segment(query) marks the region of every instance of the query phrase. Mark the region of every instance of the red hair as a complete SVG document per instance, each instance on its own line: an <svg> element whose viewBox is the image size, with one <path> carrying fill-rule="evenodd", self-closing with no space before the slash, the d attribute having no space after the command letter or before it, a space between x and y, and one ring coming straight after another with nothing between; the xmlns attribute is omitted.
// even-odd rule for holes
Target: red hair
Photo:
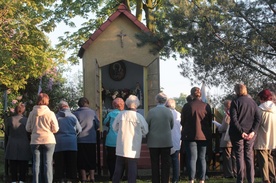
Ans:
<svg viewBox="0 0 276 183"><path fill-rule="evenodd" d="M272 94L270 90L269 89L265 89L261 91L258 95L259 98L264 101L272 101Z"/></svg>
<svg viewBox="0 0 276 183"><path fill-rule="evenodd" d="M48 105L49 103L49 96L45 93L40 93L38 96L36 104L39 105Z"/></svg>
<svg viewBox="0 0 276 183"><path fill-rule="evenodd" d="M113 100L112 104L114 109L116 109L123 110L124 108L124 100L121 98L117 98Z"/></svg>

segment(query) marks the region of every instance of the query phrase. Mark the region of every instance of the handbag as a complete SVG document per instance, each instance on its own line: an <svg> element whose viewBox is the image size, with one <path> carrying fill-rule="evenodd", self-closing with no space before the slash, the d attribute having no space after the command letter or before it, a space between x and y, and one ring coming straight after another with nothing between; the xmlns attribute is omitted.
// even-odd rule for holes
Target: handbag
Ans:
<svg viewBox="0 0 276 183"><path fill-rule="evenodd" d="M229 130L230 126L229 124L225 133L224 140L225 141L230 141Z"/></svg>

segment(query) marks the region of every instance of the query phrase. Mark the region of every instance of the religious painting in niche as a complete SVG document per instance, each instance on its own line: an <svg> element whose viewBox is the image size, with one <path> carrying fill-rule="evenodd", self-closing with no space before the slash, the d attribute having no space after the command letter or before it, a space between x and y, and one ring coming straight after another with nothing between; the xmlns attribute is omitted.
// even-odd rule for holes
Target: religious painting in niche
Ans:
<svg viewBox="0 0 276 183"><path fill-rule="evenodd" d="M126 67L123 61L120 61L110 64L109 69L109 74L111 78L112 79L116 81L120 81L121 80L125 77L126 71Z"/></svg>

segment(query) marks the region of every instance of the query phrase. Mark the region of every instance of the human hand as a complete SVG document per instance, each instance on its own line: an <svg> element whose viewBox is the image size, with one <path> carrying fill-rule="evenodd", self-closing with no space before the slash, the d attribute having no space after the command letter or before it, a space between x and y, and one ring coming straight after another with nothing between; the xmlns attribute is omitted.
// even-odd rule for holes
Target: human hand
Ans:
<svg viewBox="0 0 276 183"><path fill-rule="evenodd" d="M241 136L242 136L242 138L247 140L248 136L248 133L247 135L244 131Z"/></svg>
<svg viewBox="0 0 276 183"><path fill-rule="evenodd" d="M249 133L246 139L246 140L250 140L254 137L255 133L256 132L253 132Z"/></svg>

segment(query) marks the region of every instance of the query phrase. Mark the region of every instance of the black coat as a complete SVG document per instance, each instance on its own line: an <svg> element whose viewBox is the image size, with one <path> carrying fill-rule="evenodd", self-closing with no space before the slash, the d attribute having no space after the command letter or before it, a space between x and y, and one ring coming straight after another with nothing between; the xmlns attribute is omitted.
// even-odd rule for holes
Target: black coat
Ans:
<svg viewBox="0 0 276 183"><path fill-rule="evenodd" d="M232 140L233 139L241 139L242 137L242 133L244 132L248 134L248 133L253 132L257 133L258 128L261 121L261 112L259 108L253 99L247 95L243 96L241 96L233 100L232 99L230 110L230 119L231 117L230 123L229 134Z"/></svg>
<svg viewBox="0 0 276 183"><path fill-rule="evenodd" d="M8 118L5 130L6 130L6 134L8 138L5 154L5 158L11 160L31 160L31 152L29 136L25 128L27 120L27 118L22 115L18 115Z"/></svg>

